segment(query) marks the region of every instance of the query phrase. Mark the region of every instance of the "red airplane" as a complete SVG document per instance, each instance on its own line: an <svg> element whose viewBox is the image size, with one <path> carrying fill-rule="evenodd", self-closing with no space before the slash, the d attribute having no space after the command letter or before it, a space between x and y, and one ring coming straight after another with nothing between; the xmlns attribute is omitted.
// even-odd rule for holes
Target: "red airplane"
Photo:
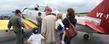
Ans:
<svg viewBox="0 0 109 44"><path fill-rule="evenodd" d="M102 34L109 34L109 7L108 3L109 5L109 0L103 0L97 7L96 5L96 9L95 7L91 12L86 15L86 17L80 17L79 19L82 19L84 18L85 20L81 22L80 21L77 25L77 30L80 30L88 33L88 34L84 34L83 38L84 36L84 39L88 39L89 37L90 32L91 33L92 33L96 32ZM77 19L77 20L78 20L78 19Z"/></svg>
<svg viewBox="0 0 109 44"><path fill-rule="evenodd" d="M109 8L108 3L109 5L108 1L109 2L108 0L103 0L98 6L89 13L84 17L76 17L77 19L77 26L76 26L78 31L81 31L89 33L88 34L84 34L84 36L82 36L86 39L90 38L89 37L90 32L91 33L96 33L105 34L109 34L109 28L108 30L109 22L108 24L109 20L109 12L108 14L109 10L108 11ZM35 16L37 14L33 15L33 13L31 16ZM31 17L34 18L36 17ZM28 15L27 14L27 16L28 16ZM44 14L44 16L45 16L45 15ZM30 16L29 16L29 17L30 17Z"/></svg>

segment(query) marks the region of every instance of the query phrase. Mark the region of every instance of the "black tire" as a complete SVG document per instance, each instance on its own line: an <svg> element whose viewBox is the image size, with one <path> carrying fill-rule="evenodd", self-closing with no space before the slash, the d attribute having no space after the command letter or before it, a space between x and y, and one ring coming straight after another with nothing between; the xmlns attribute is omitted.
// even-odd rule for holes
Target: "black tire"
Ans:
<svg viewBox="0 0 109 44"><path fill-rule="evenodd" d="M89 35L88 34L84 34L83 38L87 40L89 39Z"/></svg>
<svg viewBox="0 0 109 44"><path fill-rule="evenodd" d="M8 30L5 30L5 32L8 32Z"/></svg>

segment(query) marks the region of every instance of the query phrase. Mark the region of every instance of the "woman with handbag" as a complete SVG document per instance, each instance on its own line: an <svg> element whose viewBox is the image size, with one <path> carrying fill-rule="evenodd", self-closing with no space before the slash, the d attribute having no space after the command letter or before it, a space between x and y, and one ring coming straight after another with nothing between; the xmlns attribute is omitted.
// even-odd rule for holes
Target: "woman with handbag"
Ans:
<svg viewBox="0 0 109 44"><path fill-rule="evenodd" d="M72 25L74 28L77 22L77 20L75 18L75 14L73 9L72 8L68 8L67 12L67 16L63 21L64 26L65 28L64 27L65 30L62 36L61 44L71 44L71 38L70 38L66 36L68 32L66 31L69 30L70 27L68 26ZM76 34L76 33L77 32L73 31L75 34L74 36L73 34L73 38Z"/></svg>

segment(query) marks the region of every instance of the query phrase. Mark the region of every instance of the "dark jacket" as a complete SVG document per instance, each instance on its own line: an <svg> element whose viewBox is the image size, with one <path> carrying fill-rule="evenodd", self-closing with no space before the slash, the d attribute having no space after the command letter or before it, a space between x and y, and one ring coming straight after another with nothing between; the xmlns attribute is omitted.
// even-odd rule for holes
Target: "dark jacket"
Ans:
<svg viewBox="0 0 109 44"><path fill-rule="evenodd" d="M65 28L69 26L70 22L69 24L68 20L69 19L71 23L75 26L77 22L78 21L74 18L76 17L68 17L66 18L62 21L65 27Z"/></svg>
<svg viewBox="0 0 109 44"><path fill-rule="evenodd" d="M22 21L20 16L14 15L16 16L11 17L10 21L9 19L8 28L14 27L13 28L14 33L15 31L16 37L16 41L17 39L16 44L24 44L24 40L23 39L24 35L22 27L24 27L24 25Z"/></svg>
<svg viewBox="0 0 109 44"><path fill-rule="evenodd" d="M22 21L20 16L14 15L16 16L12 16L10 20L9 19L8 28L9 28L13 27L13 31L17 31L17 30L22 28L23 26L24 28L24 25Z"/></svg>

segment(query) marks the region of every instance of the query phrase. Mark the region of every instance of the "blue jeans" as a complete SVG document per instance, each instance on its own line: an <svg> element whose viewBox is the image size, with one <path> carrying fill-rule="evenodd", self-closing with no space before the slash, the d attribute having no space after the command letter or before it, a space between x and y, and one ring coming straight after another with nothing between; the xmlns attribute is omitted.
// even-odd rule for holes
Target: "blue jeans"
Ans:
<svg viewBox="0 0 109 44"><path fill-rule="evenodd" d="M71 39L65 37L64 41L65 43L66 44L71 44Z"/></svg>
<svg viewBox="0 0 109 44"><path fill-rule="evenodd" d="M71 44L71 39L70 39L66 37L64 39L65 44ZM63 33L60 33L60 40L62 40L62 37Z"/></svg>

